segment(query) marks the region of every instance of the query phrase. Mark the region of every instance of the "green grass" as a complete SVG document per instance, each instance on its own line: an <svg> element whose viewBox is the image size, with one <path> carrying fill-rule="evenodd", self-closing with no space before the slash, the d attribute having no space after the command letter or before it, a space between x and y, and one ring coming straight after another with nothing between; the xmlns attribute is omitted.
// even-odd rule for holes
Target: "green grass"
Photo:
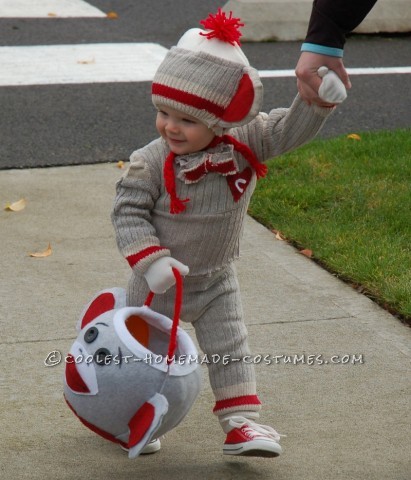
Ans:
<svg viewBox="0 0 411 480"><path fill-rule="evenodd" d="M293 244L313 251L313 258L342 278L358 286L380 304L407 320L411 320L411 129L360 134L361 140L350 139L346 136L328 140L317 140L293 152L269 161L269 175L259 182L251 203L249 213L266 226L279 231Z"/></svg>

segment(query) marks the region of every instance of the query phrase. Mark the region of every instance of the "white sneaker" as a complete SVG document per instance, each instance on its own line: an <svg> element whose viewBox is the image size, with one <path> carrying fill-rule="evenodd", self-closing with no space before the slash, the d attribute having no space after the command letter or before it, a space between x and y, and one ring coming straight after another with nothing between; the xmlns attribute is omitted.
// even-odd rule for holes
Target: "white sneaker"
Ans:
<svg viewBox="0 0 411 480"><path fill-rule="evenodd" d="M155 453L161 449L161 443L160 439L157 438L152 440L142 449L141 454L150 454Z"/></svg>
<svg viewBox="0 0 411 480"><path fill-rule="evenodd" d="M282 453L282 449L279 444L280 436L272 427L257 424L251 420L238 416L234 416L229 419L229 426L233 428L227 434L226 440L223 447L223 453L228 455L256 456L261 457L274 457L278 456Z"/></svg>
<svg viewBox="0 0 411 480"><path fill-rule="evenodd" d="M144 447L140 453L142 455L155 453L161 449L161 442L159 438L151 440L151 441ZM123 450L127 452L130 450L120 445L122 449Z"/></svg>

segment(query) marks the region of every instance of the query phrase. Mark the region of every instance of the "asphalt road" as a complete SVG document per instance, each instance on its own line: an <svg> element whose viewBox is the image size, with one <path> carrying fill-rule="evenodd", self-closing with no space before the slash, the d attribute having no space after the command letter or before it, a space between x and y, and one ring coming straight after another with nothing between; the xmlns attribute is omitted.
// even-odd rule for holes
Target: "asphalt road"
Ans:
<svg viewBox="0 0 411 480"><path fill-rule="evenodd" d="M157 136L154 126L155 111L151 103L149 82L131 83L108 83L32 86L0 86L0 169L83 164L126 160L133 150L147 143ZM53 45L65 44L155 42L169 49L187 29L197 25L198 20L215 10L222 2L213 0L133 1L90 0L89 3L105 12L116 11L119 19L111 20L105 18L45 19L12 19L0 18L0 46ZM411 127L411 74L365 75L351 77L353 87L346 102L336 112L319 135L325 138L354 132ZM386 67L411 65L411 36L389 37L354 37L348 40L345 53L345 64L350 67ZM270 43L244 44L243 48L252 65L259 69L293 69L298 59L300 42L271 42ZM264 110L288 106L297 92L294 78L263 79L265 91Z"/></svg>

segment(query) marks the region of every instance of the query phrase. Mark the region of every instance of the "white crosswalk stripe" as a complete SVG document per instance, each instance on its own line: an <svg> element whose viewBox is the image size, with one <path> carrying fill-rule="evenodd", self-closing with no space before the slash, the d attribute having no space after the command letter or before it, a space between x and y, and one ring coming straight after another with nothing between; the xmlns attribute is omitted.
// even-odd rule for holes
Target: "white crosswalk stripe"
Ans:
<svg viewBox="0 0 411 480"><path fill-rule="evenodd" d="M150 43L118 43L112 44L102 43L98 44L18 46L0 47L0 86L14 86L93 83L150 81L168 50L158 44ZM80 0L0 0L0 17L26 18L93 17L106 17L105 13L84 1Z"/></svg>
<svg viewBox="0 0 411 480"><path fill-rule="evenodd" d="M19 18L41 18L48 17L52 18L57 17L107 17L104 12L82 0L0 0L0 17Z"/></svg>
<svg viewBox="0 0 411 480"><path fill-rule="evenodd" d="M133 82L150 81L167 52L166 48L154 43L119 43L117 44L96 44L6 47L0 48L0 64L2 68L0 72L0 86L100 83L115 82Z"/></svg>
<svg viewBox="0 0 411 480"><path fill-rule="evenodd" d="M157 68L167 53L167 49L158 44L152 43L123 43L111 44L94 44L34 46L0 47L0 86L101 83L116 82L134 82L151 81ZM411 74L411 67L389 67L385 68L354 68L348 69L349 75ZM259 70L261 78L286 78L295 76L294 70Z"/></svg>
<svg viewBox="0 0 411 480"><path fill-rule="evenodd" d="M397 67L381 67L359 68L347 68L348 75L371 75L394 74L411 74L411 67L405 66L401 66ZM260 70L259 74L261 78L280 78L295 77L295 73L294 70Z"/></svg>

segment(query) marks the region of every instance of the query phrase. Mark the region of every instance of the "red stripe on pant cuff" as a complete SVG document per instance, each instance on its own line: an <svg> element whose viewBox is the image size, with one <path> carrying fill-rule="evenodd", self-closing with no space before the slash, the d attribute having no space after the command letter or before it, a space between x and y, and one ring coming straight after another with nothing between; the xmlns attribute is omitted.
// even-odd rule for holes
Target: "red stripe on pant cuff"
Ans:
<svg viewBox="0 0 411 480"><path fill-rule="evenodd" d="M247 395L245 396L236 397L222 400L216 402L213 412L233 407L249 405L262 405L257 395Z"/></svg>

